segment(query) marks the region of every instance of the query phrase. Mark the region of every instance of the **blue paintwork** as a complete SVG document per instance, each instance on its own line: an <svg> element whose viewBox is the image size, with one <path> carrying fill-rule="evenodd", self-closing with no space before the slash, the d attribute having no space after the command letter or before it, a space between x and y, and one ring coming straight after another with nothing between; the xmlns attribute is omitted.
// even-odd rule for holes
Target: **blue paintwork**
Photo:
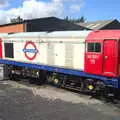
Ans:
<svg viewBox="0 0 120 120"><path fill-rule="evenodd" d="M23 52L27 52L34 53L38 53L38 50L34 49L23 49Z"/></svg>
<svg viewBox="0 0 120 120"><path fill-rule="evenodd" d="M78 76L82 77L86 77L90 78L99 79L103 81L104 81L105 85L109 85L116 88L120 88L120 78L110 78L103 76L96 75L90 74L88 74L83 71L70 69L66 68L62 68L50 66L46 65L34 64L22 62L8 60L2 59L0 59L0 64L6 64L19 66L23 67L32 68L44 70L48 71L61 73L66 74Z"/></svg>

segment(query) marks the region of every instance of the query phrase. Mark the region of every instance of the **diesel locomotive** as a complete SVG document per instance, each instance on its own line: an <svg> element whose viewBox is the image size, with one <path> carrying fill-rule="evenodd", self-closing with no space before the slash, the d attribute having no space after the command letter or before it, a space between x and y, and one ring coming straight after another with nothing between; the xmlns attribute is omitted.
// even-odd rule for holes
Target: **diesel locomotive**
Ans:
<svg viewBox="0 0 120 120"><path fill-rule="evenodd" d="M79 90L94 92L105 88L120 89L120 30L98 30L96 31L65 31L43 32L28 32L24 33L4 34L0 34L0 64L4 64L8 67L9 71L9 75L11 79L20 78L29 78L35 81L42 83L47 82L52 83L60 87L67 87L73 88Z"/></svg>

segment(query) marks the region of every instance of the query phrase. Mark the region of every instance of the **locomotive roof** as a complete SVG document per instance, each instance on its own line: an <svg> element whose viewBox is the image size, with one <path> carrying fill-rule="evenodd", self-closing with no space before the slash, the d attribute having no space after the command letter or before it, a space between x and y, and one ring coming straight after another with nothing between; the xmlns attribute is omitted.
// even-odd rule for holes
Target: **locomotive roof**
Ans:
<svg viewBox="0 0 120 120"><path fill-rule="evenodd" d="M6 33L0 33L0 37L8 36L8 34Z"/></svg>
<svg viewBox="0 0 120 120"><path fill-rule="evenodd" d="M56 31L52 32L28 32L18 33L10 34L6 37L53 37L51 38L56 37L83 37L87 36L90 32L91 31Z"/></svg>
<svg viewBox="0 0 120 120"><path fill-rule="evenodd" d="M109 40L116 39L120 39L120 30L98 30L91 32L88 37L87 40L91 39L89 40L93 39L92 40L98 39L100 40L111 39Z"/></svg>
<svg viewBox="0 0 120 120"><path fill-rule="evenodd" d="M47 33L45 32L23 32L19 33L10 34L6 37L36 37L43 36Z"/></svg>
<svg viewBox="0 0 120 120"><path fill-rule="evenodd" d="M83 37L87 36L90 32L91 31L54 31L56 32L52 32L48 34L47 33L47 37Z"/></svg>

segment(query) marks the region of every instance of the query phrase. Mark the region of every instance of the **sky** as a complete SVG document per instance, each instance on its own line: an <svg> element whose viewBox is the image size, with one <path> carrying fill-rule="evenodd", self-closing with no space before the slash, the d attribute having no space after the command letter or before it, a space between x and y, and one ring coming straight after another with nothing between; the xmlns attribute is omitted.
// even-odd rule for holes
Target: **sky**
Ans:
<svg viewBox="0 0 120 120"><path fill-rule="evenodd" d="M78 17L83 16L85 17L87 21L105 20L112 19L118 19L119 21L120 11L120 0L0 0L0 24L2 24L9 23L11 19L16 18L19 16L24 19L29 19L45 17L56 16L54 17L64 18L67 16L72 19L73 18L80 18Z"/></svg>

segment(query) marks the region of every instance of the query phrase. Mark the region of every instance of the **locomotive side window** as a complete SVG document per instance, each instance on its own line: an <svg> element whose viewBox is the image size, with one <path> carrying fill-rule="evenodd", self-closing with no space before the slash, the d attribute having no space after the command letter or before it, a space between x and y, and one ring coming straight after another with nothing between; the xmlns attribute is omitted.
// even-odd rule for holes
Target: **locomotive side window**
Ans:
<svg viewBox="0 0 120 120"><path fill-rule="evenodd" d="M95 42L90 42L92 43L88 43L87 46L87 52L101 52L101 43Z"/></svg>
<svg viewBox="0 0 120 120"><path fill-rule="evenodd" d="M94 43L88 43L87 46L87 52L94 52Z"/></svg>
<svg viewBox="0 0 120 120"><path fill-rule="evenodd" d="M13 43L4 43L5 55L5 57L10 58L14 58L13 49Z"/></svg>

